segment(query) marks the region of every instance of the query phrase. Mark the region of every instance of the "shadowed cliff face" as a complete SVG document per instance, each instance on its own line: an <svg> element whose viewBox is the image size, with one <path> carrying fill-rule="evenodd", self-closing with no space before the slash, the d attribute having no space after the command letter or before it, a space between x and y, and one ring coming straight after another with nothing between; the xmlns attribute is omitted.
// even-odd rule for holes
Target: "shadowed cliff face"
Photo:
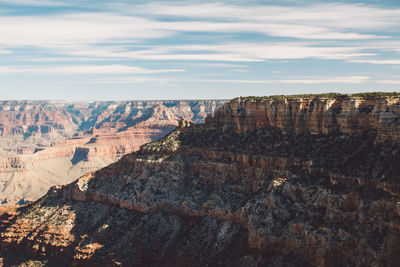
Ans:
<svg viewBox="0 0 400 267"><path fill-rule="evenodd" d="M196 125L182 122L177 129L162 139L142 146L139 151L125 156L117 162L96 172L87 174L71 184L52 188L47 195L31 205L4 213L0 223L3 264L40 263L74 265L145 265L202 266L206 265L239 266L398 266L400 262L400 164L400 145L395 138L387 138L379 134L379 124L370 123L361 130L356 127L353 133L339 127L326 132L322 129L311 132L297 128L291 124L275 124L260 115L262 103L232 101L204 124ZM241 116L236 116L239 107L257 106L257 113L240 109ZM391 128L395 129L399 114L392 112ZM273 121L288 121L278 114L285 114L278 110ZM324 105L324 100L313 100L315 106ZM304 112L306 117L312 118L312 110ZM354 113L362 113L358 108L348 115L352 118ZM382 117L381 112L375 112L374 117ZM315 125L305 121L303 125Z"/></svg>
<svg viewBox="0 0 400 267"><path fill-rule="evenodd" d="M198 101L126 101L92 102L22 101L0 101L0 202L8 205L17 203L23 200L33 201L44 195L48 189L52 186L71 182L85 173L97 170L119 159L124 155L137 150L142 145L162 137L174 129L181 118L192 120L196 123L203 122L206 115L213 113L225 101L213 100Z"/></svg>

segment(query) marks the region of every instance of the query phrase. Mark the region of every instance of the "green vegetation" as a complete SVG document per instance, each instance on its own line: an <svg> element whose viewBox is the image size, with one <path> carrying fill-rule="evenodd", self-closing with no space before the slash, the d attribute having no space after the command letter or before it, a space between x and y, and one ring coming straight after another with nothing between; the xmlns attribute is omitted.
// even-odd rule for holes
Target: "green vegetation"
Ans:
<svg viewBox="0 0 400 267"><path fill-rule="evenodd" d="M352 94L346 94L334 93L330 93L318 94L307 94L287 95L283 95L261 96L255 96L239 97L232 100L235 101L240 100L249 101L253 101L272 100L287 99L310 98L316 99L320 98L337 99L348 99L351 97L369 98L382 97L400 97L400 92L368 92Z"/></svg>
<svg viewBox="0 0 400 267"><path fill-rule="evenodd" d="M181 133L182 128L178 128L166 136L158 140L146 144L142 146L141 146L140 150L138 154L142 153L148 161L149 160L156 160L165 158L172 153L178 148L180 144L179 137Z"/></svg>
<svg viewBox="0 0 400 267"><path fill-rule="evenodd" d="M356 97L368 98L375 97L398 97L400 96L400 92L363 92L365 93L360 93L352 94L349 96Z"/></svg>
<svg viewBox="0 0 400 267"><path fill-rule="evenodd" d="M183 119L181 119L177 128L173 131L164 137L158 140L142 145L138 153L139 154L141 153L145 155L147 160L157 160L166 158L180 147L180 137L183 129L187 128L193 125L193 122Z"/></svg>

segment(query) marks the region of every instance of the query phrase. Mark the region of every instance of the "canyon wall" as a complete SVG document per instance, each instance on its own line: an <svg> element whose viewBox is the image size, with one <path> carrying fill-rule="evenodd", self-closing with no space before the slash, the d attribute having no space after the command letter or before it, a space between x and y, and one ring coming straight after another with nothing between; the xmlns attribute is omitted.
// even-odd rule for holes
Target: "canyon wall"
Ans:
<svg viewBox="0 0 400 267"><path fill-rule="evenodd" d="M181 118L192 120L197 123L203 122L207 114L211 114L226 101L219 100L195 100L191 101L125 101L91 102L35 101L0 101L0 202L9 205L35 200L43 195L51 186L68 183L88 172L97 170L117 160L122 156L137 150L143 144L160 138L175 128Z"/></svg>
<svg viewBox="0 0 400 267"><path fill-rule="evenodd" d="M300 98L302 97L286 98L271 100L267 98L262 100L239 98L232 101L219 110L213 121L217 123L223 124L225 128L233 128L236 132L241 133L267 127L277 127L285 131L293 131L297 134L328 134L337 131L346 134L359 134L369 130L375 130L380 139L385 139L390 138L394 140L400 140L400 125L398 121L398 117L400 113L400 100L399 96L381 96L379 97L353 97L349 98L345 97L335 99L328 97L320 97L317 99L310 97Z"/></svg>
<svg viewBox="0 0 400 267"><path fill-rule="evenodd" d="M32 264L52 264L82 266L114 265L133 266L142 265L199 266L398 266L400 262L400 143L380 123L384 116L392 129L397 129L400 116L391 97L372 99L351 98L345 102L336 102L338 109L333 117L327 110L327 100L316 96L306 100L287 98L272 100L233 100L207 119L205 124L194 124L183 120L175 130L163 138L141 146L139 150L100 170L85 175L69 185L52 187L44 197L24 207L5 211L0 218L0 244L3 265ZM364 113L363 104L349 110L345 107L358 101L375 104ZM377 107L385 102L386 107Z"/></svg>

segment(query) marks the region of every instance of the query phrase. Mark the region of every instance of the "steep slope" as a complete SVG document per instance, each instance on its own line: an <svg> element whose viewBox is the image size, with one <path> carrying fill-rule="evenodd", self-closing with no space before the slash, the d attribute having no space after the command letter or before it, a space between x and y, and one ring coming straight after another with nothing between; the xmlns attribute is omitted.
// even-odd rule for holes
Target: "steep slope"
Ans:
<svg viewBox="0 0 400 267"><path fill-rule="evenodd" d="M117 160L122 156L137 150L143 144L160 138L175 128L181 118L192 120L197 123L204 121L205 114L211 114L225 101L215 100L199 101L117 101L88 103L84 102L26 101L6 101L0 102L0 146L3 150L0 154L0 202L7 205L35 200L43 195L53 185L69 183L85 173L97 170Z"/></svg>
<svg viewBox="0 0 400 267"><path fill-rule="evenodd" d="M400 144L395 136L387 135L399 128L399 96L351 96L334 100L330 97L310 96L306 98L260 99L236 99L227 104L212 117L208 117L205 124L195 125L183 120L177 129L162 139L142 146L139 151L125 156L117 162L96 172L87 174L69 185L54 187L40 200L25 207L5 212L0 223L3 264L8 265L26 263L60 264L80 266L95 265L203 266L207 264L229 266L398 266L400 262L400 164ZM332 122L328 132L318 120ZM365 104L372 105L367 112L362 108ZM346 111L347 106L355 107Z"/></svg>

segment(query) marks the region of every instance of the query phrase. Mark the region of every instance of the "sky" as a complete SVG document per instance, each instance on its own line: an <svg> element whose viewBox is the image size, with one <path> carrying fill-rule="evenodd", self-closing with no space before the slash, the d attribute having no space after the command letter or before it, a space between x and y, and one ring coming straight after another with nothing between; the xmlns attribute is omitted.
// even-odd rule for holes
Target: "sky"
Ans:
<svg viewBox="0 0 400 267"><path fill-rule="evenodd" d="M0 99L27 99L85 101L91 100L190 99L227 99L239 96L314 93L332 92L349 93L368 91L400 91L400 1L296 1L292 0L272 1L251 0L201 1L153 1L23 0L0 0Z"/></svg>

